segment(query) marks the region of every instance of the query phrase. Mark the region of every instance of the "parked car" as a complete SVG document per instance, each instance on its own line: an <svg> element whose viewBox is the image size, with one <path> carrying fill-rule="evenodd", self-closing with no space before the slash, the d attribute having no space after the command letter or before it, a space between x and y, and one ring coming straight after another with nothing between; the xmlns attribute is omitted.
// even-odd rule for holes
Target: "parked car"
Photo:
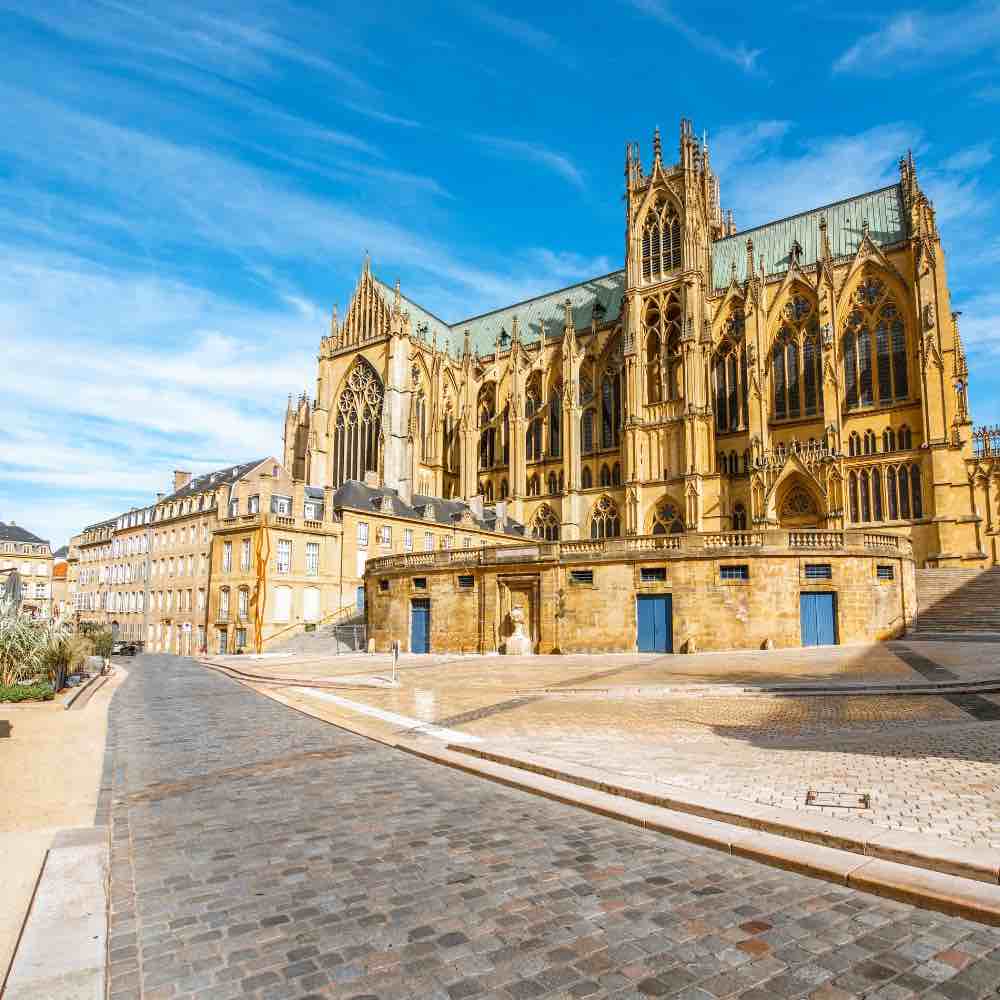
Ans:
<svg viewBox="0 0 1000 1000"><path fill-rule="evenodd" d="M112 656L135 656L138 651L136 644L124 641L116 641L112 647Z"/></svg>

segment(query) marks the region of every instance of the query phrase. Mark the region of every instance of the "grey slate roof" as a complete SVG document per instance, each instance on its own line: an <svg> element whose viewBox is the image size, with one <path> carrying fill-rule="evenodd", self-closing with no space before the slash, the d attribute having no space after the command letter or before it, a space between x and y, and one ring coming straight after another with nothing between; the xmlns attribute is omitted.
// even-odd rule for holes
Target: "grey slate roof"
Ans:
<svg viewBox="0 0 1000 1000"><path fill-rule="evenodd" d="M788 269L792 245L797 240L802 249L800 262L803 267L817 262L819 252L821 216L826 218L833 257L854 255L861 241L863 223L868 222L870 236L877 245L889 245L907 238L907 224L899 184L893 185L768 223L713 242L713 285L717 290L728 286L735 261L737 281L746 280L746 240L753 238L755 269L763 255L766 275L782 274ZM402 295L403 309L409 312L414 332L426 325L428 339L436 332L438 345L457 357L462 352L465 331L469 330L473 349L481 354L493 354L498 335L512 333L514 315L518 318L522 342L527 344L562 335L565 299L571 302L575 327L580 330L590 325L595 302L604 307L604 320L611 321L619 317L625 284L625 270L617 270L525 301L450 324ZM388 304L392 302L396 290L385 283L375 279Z"/></svg>
<svg viewBox="0 0 1000 1000"><path fill-rule="evenodd" d="M180 489L164 497L161 502L173 501L219 488L224 485L234 485L242 477L268 459L264 458L247 463L228 467L194 477L190 482Z"/></svg>
<svg viewBox="0 0 1000 1000"><path fill-rule="evenodd" d="M368 513L377 513L380 500L386 496L392 497L394 515L423 521L422 508L429 504L433 507L435 523L454 526L469 508L468 504L460 500L450 500L417 494L413 495L411 505L404 504L399 498L397 490L384 487L370 487L357 480L347 480L333 492L332 503L334 508L347 508ZM486 508L482 519L473 518L482 530L494 531L496 523L496 508ZM525 530L523 525L508 518L505 535L524 536Z"/></svg>
<svg viewBox="0 0 1000 1000"><path fill-rule="evenodd" d="M720 239L713 244L713 283L715 288L725 288L731 280L732 262L736 263L737 281L745 281L747 264L746 241L752 238L755 268L759 267L759 259L763 255L765 274L770 275L783 273L788 270L793 242L797 240L802 248L800 264L805 267L818 261L820 240L819 219L826 218L832 254L836 257L853 255L862 241L862 224L867 221L871 238L877 245L890 245L907 237L906 221L899 184L850 198L773 222Z"/></svg>
<svg viewBox="0 0 1000 1000"><path fill-rule="evenodd" d="M20 542L27 543L48 545L48 541L37 536L21 527L11 523L10 524L0 521L0 541Z"/></svg>

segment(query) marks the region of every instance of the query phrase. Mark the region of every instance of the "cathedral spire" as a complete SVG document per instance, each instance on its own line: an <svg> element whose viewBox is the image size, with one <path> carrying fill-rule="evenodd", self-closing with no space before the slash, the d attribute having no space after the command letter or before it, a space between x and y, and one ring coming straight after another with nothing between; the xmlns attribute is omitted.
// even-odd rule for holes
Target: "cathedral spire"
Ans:
<svg viewBox="0 0 1000 1000"><path fill-rule="evenodd" d="M662 165L662 145L659 126L657 125L654 130L653 145L653 151L654 167L657 165Z"/></svg>

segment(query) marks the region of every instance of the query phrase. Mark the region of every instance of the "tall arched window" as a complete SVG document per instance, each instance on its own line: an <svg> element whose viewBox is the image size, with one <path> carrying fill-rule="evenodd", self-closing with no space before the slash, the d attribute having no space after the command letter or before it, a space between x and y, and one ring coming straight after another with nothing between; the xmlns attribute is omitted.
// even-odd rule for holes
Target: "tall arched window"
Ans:
<svg viewBox="0 0 1000 1000"><path fill-rule="evenodd" d="M621 464L617 462L613 464L612 473L612 485L621 485Z"/></svg>
<svg viewBox="0 0 1000 1000"><path fill-rule="evenodd" d="M801 416L814 416L818 412L821 382L821 350L814 306L805 296L796 293L784 307L782 324L772 350L773 412L776 419L797 418Z"/></svg>
<svg viewBox="0 0 1000 1000"><path fill-rule="evenodd" d="M581 446L583 454L588 454L594 452L594 423L595 411L592 409L586 409L581 416Z"/></svg>
<svg viewBox="0 0 1000 1000"><path fill-rule="evenodd" d="M491 469L495 463L496 455L496 430L495 423L496 401L496 386L491 383L482 387L478 399L479 426L480 430L479 451L479 463L481 469Z"/></svg>
<svg viewBox="0 0 1000 1000"><path fill-rule="evenodd" d="M587 466L585 466L582 471L581 476L581 485L582 489L590 489L593 485L591 469Z"/></svg>
<svg viewBox="0 0 1000 1000"><path fill-rule="evenodd" d="M748 425L748 370L744 337L745 321L742 310L735 310L727 325L726 332L715 354L713 361L713 380L716 427L720 433L745 429Z"/></svg>
<svg viewBox="0 0 1000 1000"><path fill-rule="evenodd" d="M525 417L528 423L525 431L526 441L526 460L531 461L542 458L542 436L543 422L541 412L541 404L535 390L529 390L525 400Z"/></svg>
<svg viewBox="0 0 1000 1000"><path fill-rule="evenodd" d="M848 448L849 456L854 457L861 455L861 439L858 433L853 431L849 434L848 441Z"/></svg>
<svg viewBox="0 0 1000 1000"><path fill-rule="evenodd" d="M646 341L647 402L652 403L659 403L662 398L661 350L659 336L655 329L647 332ZM650 314L647 310L647 323ZM658 321L658 312L654 314Z"/></svg>
<svg viewBox="0 0 1000 1000"><path fill-rule="evenodd" d="M599 474L599 484L603 487L611 486L611 474L609 466L606 464L602 464Z"/></svg>
<svg viewBox="0 0 1000 1000"><path fill-rule="evenodd" d="M913 446L912 441L912 432L905 424L899 431L898 443L901 450L911 450Z"/></svg>
<svg viewBox="0 0 1000 1000"><path fill-rule="evenodd" d="M378 471L381 445L381 419L383 400L383 384L375 370L364 358L358 358L350 370L338 401L334 440L334 487L350 479L364 482L366 471Z"/></svg>
<svg viewBox="0 0 1000 1000"><path fill-rule="evenodd" d="M538 496L540 492L540 480L537 474L530 477L527 484L527 496Z"/></svg>
<svg viewBox="0 0 1000 1000"><path fill-rule="evenodd" d="M559 519L547 504L543 504L536 513L532 523L531 532L532 538L550 541L559 541L560 527Z"/></svg>
<svg viewBox="0 0 1000 1000"><path fill-rule="evenodd" d="M601 382L601 447L605 449L616 447L619 442L622 423L621 374L619 370L605 372Z"/></svg>
<svg viewBox="0 0 1000 1000"><path fill-rule="evenodd" d="M562 406L562 388L561 383L557 383L550 394L548 402L549 430L548 450L551 457L559 457L561 453L561 428Z"/></svg>
<svg viewBox="0 0 1000 1000"><path fill-rule="evenodd" d="M895 452L896 444L896 438L894 430L892 428L888 428L883 431L883 451L887 453Z"/></svg>
<svg viewBox="0 0 1000 1000"><path fill-rule="evenodd" d="M654 509L651 533L655 535L683 533L685 529L684 522L675 503L667 499L660 501Z"/></svg>
<svg viewBox="0 0 1000 1000"><path fill-rule="evenodd" d="M620 533L620 518L617 506L611 498L605 495L596 502L591 519L591 538L619 537Z"/></svg>
<svg viewBox="0 0 1000 1000"><path fill-rule="evenodd" d="M681 266L682 249L680 221L672 202L662 196L647 212L643 226L641 255L642 259L642 275L645 280L650 280Z"/></svg>
<svg viewBox="0 0 1000 1000"><path fill-rule="evenodd" d="M680 398L682 394L682 374L680 345L682 329L682 313L679 299L676 293L672 292L664 297L651 297L647 302L644 313L644 325L647 391L647 402L652 403Z"/></svg>
<svg viewBox="0 0 1000 1000"><path fill-rule="evenodd" d="M878 404L885 405L908 397L908 364L904 323L893 298L883 281L869 275L865 277L853 295L854 306L846 321L843 343L847 408L851 409Z"/></svg>
<svg viewBox="0 0 1000 1000"><path fill-rule="evenodd" d="M877 449L875 432L869 429L865 431L864 440L864 454L868 455L877 454Z"/></svg>
<svg viewBox="0 0 1000 1000"><path fill-rule="evenodd" d="M921 480L920 469L918 465L914 464L910 466L912 515L916 519L923 517L922 502L922 484Z"/></svg>
<svg viewBox="0 0 1000 1000"><path fill-rule="evenodd" d="M555 472L549 472L547 479L547 491L550 495L554 495L558 492L557 479Z"/></svg>

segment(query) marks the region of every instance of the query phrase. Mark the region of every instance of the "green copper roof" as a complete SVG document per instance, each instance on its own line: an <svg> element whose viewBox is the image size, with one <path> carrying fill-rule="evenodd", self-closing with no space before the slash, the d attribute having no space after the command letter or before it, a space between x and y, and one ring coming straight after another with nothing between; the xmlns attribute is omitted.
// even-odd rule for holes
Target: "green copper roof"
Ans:
<svg viewBox="0 0 1000 1000"><path fill-rule="evenodd" d="M527 344L546 338L561 337L564 329L564 302L570 300L574 324L578 330L590 326L595 304L603 307L603 314L599 313L599 321L616 319L619 315L624 289L624 270L591 279L497 310L463 320L452 325L452 330L458 333L461 343L465 331L469 330L474 348L481 353L493 353L497 338L506 333L508 346L512 334L514 317L518 319L521 342Z"/></svg>
<svg viewBox="0 0 1000 1000"><path fill-rule="evenodd" d="M497 338L506 333L508 346L512 335L514 315L518 320L522 344L535 343L543 337L562 337L564 322L564 301L570 300L575 327L581 329L590 325L595 303L601 303L605 320L613 320L619 315L624 289L624 269L601 276L487 313L460 321L450 325L405 297L401 296L403 310L409 312L412 330L417 336L424 327L428 341L436 333L438 346L449 345L452 354L460 354L464 345L465 330L469 331L473 350L487 355L494 351ZM390 305L396 292L393 288L376 278L376 283Z"/></svg>
<svg viewBox="0 0 1000 1000"><path fill-rule="evenodd" d="M800 265L815 264L819 255L821 218L825 218L833 257L854 255L861 241L864 222L868 223L870 237L879 245L890 245L907 237L906 221L899 184L894 185L770 223L713 242L713 286L718 289L728 285L735 262L737 281L745 281L747 264L746 241L752 238L755 270L762 256L766 275L781 274L788 269L793 243L801 245ZM595 304L603 306L603 319L611 321L619 317L625 284L624 269L584 281L522 302L450 324L402 295L402 308L409 313L413 333L430 341L435 334L438 345L456 356L462 352L466 329L470 334L473 350L481 354L492 354L497 340L506 334L505 345L509 345L515 315L519 321L521 341L527 344L562 335L564 320L563 303L569 298L577 330L590 326ZM392 303L396 290L382 281L375 279L388 305Z"/></svg>
<svg viewBox="0 0 1000 1000"><path fill-rule="evenodd" d="M747 258L746 241L752 239L756 270L763 255L765 273L769 275L783 273L788 269L792 244L797 240L802 248L800 263L804 267L818 261L820 241L819 219L826 217L828 237L834 257L854 254L862 239L862 224L867 221L871 238L878 245L888 245L906 238L906 225L899 184L894 185L783 219L718 240L713 245L713 286L722 289L730 283L733 261L738 282L746 279Z"/></svg>

